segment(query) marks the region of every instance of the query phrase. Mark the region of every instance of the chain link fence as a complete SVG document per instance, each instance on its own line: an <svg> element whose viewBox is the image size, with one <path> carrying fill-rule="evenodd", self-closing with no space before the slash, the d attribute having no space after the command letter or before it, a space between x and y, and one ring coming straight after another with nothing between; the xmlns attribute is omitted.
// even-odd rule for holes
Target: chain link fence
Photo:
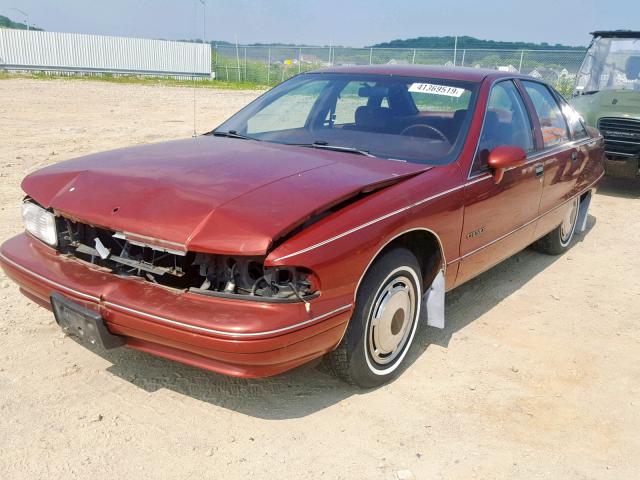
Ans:
<svg viewBox="0 0 640 480"><path fill-rule="evenodd" d="M213 54L213 71L217 80L232 82L247 82L265 85L273 85L302 72L329 66L346 66L376 64L416 64L488 68L523 73L545 80L565 94L571 94L576 75L585 53L581 50L503 50L481 49L430 49L382 48L314 47L254 46L216 45Z"/></svg>

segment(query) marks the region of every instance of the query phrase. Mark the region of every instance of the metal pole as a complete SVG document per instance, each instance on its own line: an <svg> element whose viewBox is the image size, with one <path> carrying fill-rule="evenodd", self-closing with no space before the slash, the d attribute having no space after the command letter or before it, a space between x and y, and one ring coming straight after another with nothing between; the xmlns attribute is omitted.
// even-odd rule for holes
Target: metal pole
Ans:
<svg viewBox="0 0 640 480"><path fill-rule="evenodd" d="M206 0L199 0L200 2L203 6L203 43L206 43Z"/></svg>
<svg viewBox="0 0 640 480"><path fill-rule="evenodd" d="M267 83L269 86L270 82L270 72L271 54L271 48L269 48L268 51L268 57L267 76Z"/></svg>
<svg viewBox="0 0 640 480"><path fill-rule="evenodd" d="M299 50L298 65L298 73L301 73L301 69L302 55L302 49L300 46Z"/></svg>
<svg viewBox="0 0 640 480"><path fill-rule="evenodd" d="M193 47L194 56L193 57L194 62L193 69L193 75L192 79L193 83L193 132L192 136L194 139L197 135L196 126L196 85L195 85L197 69L197 43ZM193 32L196 39L193 40L196 41L197 39L197 4L193 3L193 8L194 18L193 16L194 24L193 23L194 30Z"/></svg>
<svg viewBox="0 0 640 480"><path fill-rule="evenodd" d="M373 64L372 63L373 49L373 48L370 48L369 65Z"/></svg>
<svg viewBox="0 0 640 480"><path fill-rule="evenodd" d="M466 53L466 49L463 49L463 53L462 57L461 64L460 66L464 66L464 62Z"/></svg>
<svg viewBox="0 0 640 480"><path fill-rule="evenodd" d="M245 83L247 80L247 47L244 47L244 77Z"/></svg>
<svg viewBox="0 0 640 480"><path fill-rule="evenodd" d="M413 52L412 63L413 64L415 64L416 53L416 49L414 48Z"/></svg>
<svg viewBox="0 0 640 480"><path fill-rule="evenodd" d="M524 50L521 50L520 62L519 63L518 72L521 73L522 66L523 62Z"/></svg>
<svg viewBox="0 0 640 480"><path fill-rule="evenodd" d="M454 53L453 62L453 66L456 66L457 54L457 36L456 34L454 41Z"/></svg>
<svg viewBox="0 0 640 480"><path fill-rule="evenodd" d="M236 48L237 65L238 75L238 80L240 83L241 79L241 70L240 66L239 49L238 45L237 36L236 37L236 42L235 40Z"/></svg>
<svg viewBox="0 0 640 480"><path fill-rule="evenodd" d="M206 0L199 0L203 7L203 37L202 42L203 40L203 46L206 45ZM211 56L209 55L208 63L211 64ZM206 54L208 50L205 46L205 50L204 53Z"/></svg>

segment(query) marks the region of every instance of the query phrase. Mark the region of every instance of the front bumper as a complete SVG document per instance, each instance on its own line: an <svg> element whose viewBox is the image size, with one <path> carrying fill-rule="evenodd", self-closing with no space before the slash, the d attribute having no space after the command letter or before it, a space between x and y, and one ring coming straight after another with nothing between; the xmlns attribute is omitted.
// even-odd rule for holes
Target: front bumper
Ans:
<svg viewBox="0 0 640 480"><path fill-rule="evenodd" d="M299 303L277 304L253 301L221 299L165 288L134 277L120 277L74 258L62 255L24 232L0 245L0 264L8 276L18 284L24 294L39 304L51 310L50 295L56 292L101 315L111 333L124 336L128 347L227 375L246 377L260 377L278 374L307 362L335 348L341 339L352 311L352 297L313 299L310 313Z"/></svg>
<svg viewBox="0 0 640 480"><path fill-rule="evenodd" d="M607 158L605 164L606 173L608 176L626 178L636 178L640 176L640 157L630 157L624 160L616 159L615 160Z"/></svg>

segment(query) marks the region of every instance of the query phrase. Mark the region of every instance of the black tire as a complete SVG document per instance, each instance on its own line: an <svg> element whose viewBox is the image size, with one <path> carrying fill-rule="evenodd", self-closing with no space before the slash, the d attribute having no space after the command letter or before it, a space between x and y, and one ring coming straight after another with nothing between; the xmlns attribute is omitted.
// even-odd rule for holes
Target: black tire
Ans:
<svg viewBox="0 0 640 480"><path fill-rule="evenodd" d="M389 381L398 375L404 359L412 344L419 318L422 293L422 278L419 264L415 256L407 249L398 247L388 250L374 262L364 276L357 293L355 309L344 336L337 349L327 355L327 366L331 372L351 384L365 388L373 388Z"/></svg>
<svg viewBox="0 0 640 480"><path fill-rule="evenodd" d="M572 202L565 218L559 226L533 244L533 247L539 252L551 255L558 255L562 254L569 249L576 227L579 208L579 199L577 196Z"/></svg>

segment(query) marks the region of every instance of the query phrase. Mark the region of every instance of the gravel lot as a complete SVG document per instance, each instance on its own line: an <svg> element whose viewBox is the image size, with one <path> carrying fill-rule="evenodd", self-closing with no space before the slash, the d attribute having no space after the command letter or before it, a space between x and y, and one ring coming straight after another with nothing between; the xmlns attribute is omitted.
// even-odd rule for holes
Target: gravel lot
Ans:
<svg viewBox="0 0 640 480"><path fill-rule="evenodd" d="M62 335L49 312L30 303L0 272L0 469L3 478L267 478L390 479L394 478L451 479L636 479L640 475L640 182L605 180L593 201L588 230L565 256L557 258L524 251L447 296L448 329L441 331L424 327L417 338L409 369L394 383L366 393L347 386L312 364L276 378L252 381L227 378L125 349L109 352L88 350ZM0 79L0 240L20 232L20 179L31 170L75 156L123 146L191 136L193 92L187 88L114 84L91 81ZM252 91L197 90L199 132L212 127L258 95Z"/></svg>

